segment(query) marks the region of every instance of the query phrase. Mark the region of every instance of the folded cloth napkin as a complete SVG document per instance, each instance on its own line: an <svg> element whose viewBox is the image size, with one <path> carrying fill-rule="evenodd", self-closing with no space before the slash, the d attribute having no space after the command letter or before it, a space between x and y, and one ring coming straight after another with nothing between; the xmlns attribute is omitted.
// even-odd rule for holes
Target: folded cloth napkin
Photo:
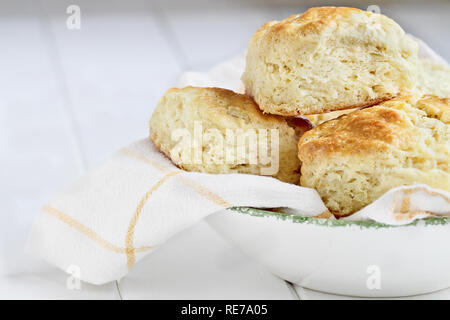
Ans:
<svg viewBox="0 0 450 320"><path fill-rule="evenodd" d="M122 278L134 264L160 246L173 235L190 226L212 213L235 206L245 206L263 208L283 207L290 208L290 212L305 216L317 216L328 211L315 190L281 182L271 177L240 174L216 175L183 171L176 167L156 149L150 139L144 139L122 149L113 155L102 164L90 171L45 205L37 217L29 237L27 251L64 270L76 270L80 280L96 284L101 284ZM450 194L421 185L393 189L373 203L346 219L359 220L371 220L394 224L406 224L416 219L434 215L448 215L450 211ZM180 81L180 86L186 85L221 86L239 91L243 88L239 78L244 66L244 56L242 55L219 65L206 74L196 73L186 73Z"/></svg>
<svg viewBox="0 0 450 320"><path fill-rule="evenodd" d="M182 171L175 166L157 150L149 139L144 139L118 151L102 164L89 172L70 187L43 207L35 222L28 241L28 250L64 270L77 267L82 280L96 284L100 284L122 278L136 262L162 244L174 234L194 224L209 214L235 206L270 207L287 207L299 210L304 216L315 216L327 211L319 196L315 190L281 182L271 177L241 174L217 175Z"/></svg>

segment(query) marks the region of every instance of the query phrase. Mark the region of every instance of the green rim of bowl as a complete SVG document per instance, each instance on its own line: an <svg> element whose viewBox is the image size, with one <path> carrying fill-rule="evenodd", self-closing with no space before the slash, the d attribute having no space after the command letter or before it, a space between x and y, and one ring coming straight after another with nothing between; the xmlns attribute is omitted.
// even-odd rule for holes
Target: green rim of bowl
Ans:
<svg viewBox="0 0 450 320"><path fill-rule="evenodd" d="M435 217L416 220L411 223L404 225L392 225L380 223L373 221L354 221L338 220L324 219L312 217L306 217L289 214L275 212L248 207L232 207L228 210L257 217L273 217L278 219L295 223L313 224L315 225L331 227L340 227L357 226L361 228L373 228L377 229L382 228L394 228L419 225L434 226L441 226L450 224L450 217Z"/></svg>

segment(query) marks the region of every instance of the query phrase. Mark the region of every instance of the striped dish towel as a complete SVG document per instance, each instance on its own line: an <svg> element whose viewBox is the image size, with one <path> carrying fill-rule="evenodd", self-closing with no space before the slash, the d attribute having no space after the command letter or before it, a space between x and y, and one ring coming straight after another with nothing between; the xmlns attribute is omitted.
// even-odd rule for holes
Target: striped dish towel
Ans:
<svg viewBox="0 0 450 320"><path fill-rule="evenodd" d="M121 278L141 259L163 244L168 238L199 221L209 214L234 206L271 207L287 207L298 210L304 216L315 216L328 211L315 190L281 182L271 177L240 174L216 175L182 171L175 166L157 150L149 139L144 139L118 151L103 163L89 172L43 207L36 219L28 240L27 251L66 271L76 268L81 280L96 284L101 284Z"/></svg>

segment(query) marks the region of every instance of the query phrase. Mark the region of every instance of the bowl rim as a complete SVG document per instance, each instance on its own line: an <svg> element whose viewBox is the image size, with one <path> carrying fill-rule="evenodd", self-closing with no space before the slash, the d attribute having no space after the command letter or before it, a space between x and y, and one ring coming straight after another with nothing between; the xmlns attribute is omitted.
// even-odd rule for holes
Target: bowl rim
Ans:
<svg viewBox="0 0 450 320"><path fill-rule="evenodd" d="M408 224L398 225L393 225L381 223L373 221L357 221L324 219L322 218L298 216L291 214L281 213L250 207L232 207L227 210L237 213L249 215L255 217L268 217L277 218L277 219L294 223L306 224L310 224L327 227L342 227L357 226L363 229L366 228L378 229L395 228L415 226L439 226L450 225L450 217L433 217L422 219L418 219Z"/></svg>

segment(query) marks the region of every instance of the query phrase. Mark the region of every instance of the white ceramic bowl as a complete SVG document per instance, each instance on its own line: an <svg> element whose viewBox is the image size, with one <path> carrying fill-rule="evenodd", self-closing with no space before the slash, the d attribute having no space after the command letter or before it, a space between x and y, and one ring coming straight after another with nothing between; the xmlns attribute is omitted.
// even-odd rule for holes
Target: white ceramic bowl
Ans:
<svg viewBox="0 0 450 320"><path fill-rule="evenodd" d="M310 289L337 294L364 297L395 297L422 294L450 287L450 218L430 218L402 226L391 226L373 222L354 222L338 220L329 220L296 216L249 208L234 208L213 214L207 218L208 223L222 235L245 253L263 264L273 273L281 278Z"/></svg>

